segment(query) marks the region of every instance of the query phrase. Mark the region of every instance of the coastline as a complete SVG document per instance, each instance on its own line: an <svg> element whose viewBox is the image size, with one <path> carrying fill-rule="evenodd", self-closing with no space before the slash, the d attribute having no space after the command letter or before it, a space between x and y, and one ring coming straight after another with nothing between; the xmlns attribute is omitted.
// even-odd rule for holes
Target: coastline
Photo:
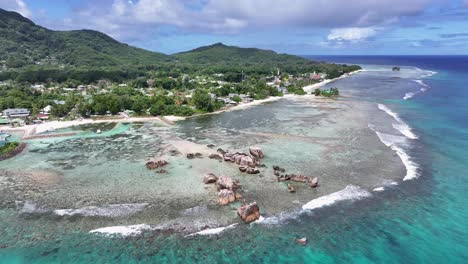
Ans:
<svg viewBox="0 0 468 264"><path fill-rule="evenodd" d="M188 117L176 116L172 115L168 116L146 117L112 118L95 119L89 118L79 120L63 121L50 121L40 124L27 125L22 127L17 127L13 128L8 126L0 127L2 131L17 133L22 133L22 139L29 139L41 133L53 131L59 129L60 129L88 124L107 123L122 123L145 122L159 122L166 125L172 125L176 122L199 116L218 114L231 111L240 110L270 102L277 101L283 98L290 98L298 96L291 94L287 94L283 96L273 96L263 99L241 104L235 106L222 109L209 113L196 114ZM364 70L358 70L353 72L347 73L337 78L324 80L318 83L303 87L304 91L308 94L313 91L313 89L321 87L327 84L353 75Z"/></svg>
<svg viewBox="0 0 468 264"><path fill-rule="evenodd" d="M331 83L341 79L346 78L363 71L362 68L361 70L357 70L349 73L343 74L342 76L335 78L331 79L327 79L318 83L313 84L303 87L304 91L307 93L311 93L314 89L319 88L329 83Z"/></svg>

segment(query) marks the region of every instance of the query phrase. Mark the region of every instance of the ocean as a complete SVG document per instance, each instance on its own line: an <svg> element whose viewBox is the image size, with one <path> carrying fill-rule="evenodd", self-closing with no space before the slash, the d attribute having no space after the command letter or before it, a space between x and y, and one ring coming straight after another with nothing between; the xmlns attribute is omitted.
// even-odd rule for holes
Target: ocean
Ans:
<svg viewBox="0 0 468 264"><path fill-rule="evenodd" d="M358 153L350 152L346 158L335 158L337 168L330 177L331 187L324 181L323 188L331 193L315 199L300 202L297 210L269 215L250 225L239 224L225 229L211 230L214 235L185 237L169 230L151 231L158 228L120 218L112 222L123 233L133 233L137 236L108 236L89 233L91 226L101 226L100 218L70 217L64 220L55 215L18 217L16 210L0 209L0 263L290 263L465 263L468 258L468 210L465 206L468 202L468 140L468 56L306 56L320 60L363 65L364 71L329 84L326 87L338 87L344 96L337 102L348 108L348 102L361 103L370 109L370 116L351 118L354 112L344 113L350 122L343 118L337 120L344 123L331 125L346 128L358 120L367 124L367 133L342 134L347 139L358 142L349 149L360 148ZM105 132L90 144L78 137L62 142L37 142L37 150L14 159L7 167L22 167L25 158L31 158L35 166L62 166L70 179L78 180L80 185L70 185L69 194L74 199L74 188L93 196L103 190L113 199L112 193L117 189L120 195L139 197L155 179L150 176L137 180L124 175L131 174L133 178L145 172L130 161L151 154L146 150L137 153L125 144L136 144L140 147L151 144L153 150L157 148L164 137L145 126L136 128L123 125ZM204 143L221 143L231 146L246 136L239 131L262 136L248 138L244 144L265 144L266 152L273 159L283 153L274 147L278 146L304 159L299 162L288 160L284 162L305 171L322 168L312 143L298 143L304 138L318 137L326 140L333 132L316 128L320 122L316 117L328 114L303 107L308 101L283 100L262 106L182 122L175 131L181 137ZM339 161L356 161L356 175L345 180L338 175L348 173L340 169ZM382 170L367 168L360 170L362 156L367 150ZM71 169L58 158L78 150L87 153L68 157L82 163ZM404 173L387 179L388 172L392 172L389 161L404 167ZM375 134L379 150L375 152L374 145L366 145L358 140ZM297 245L293 239L307 237L308 243L304 246ZM114 168L99 168L101 159L113 164ZM124 212L138 208L140 200L135 198L134 204L125 208ZM293 142L277 131L297 135ZM276 130L274 141L265 141L264 137L270 136ZM284 208L279 200L271 209ZM401 66L400 72L392 72L392 66ZM124 182L129 190L120 189L119 182ZM272 197L259 191L258 198ZM346 145L347 141L331 141L338 145ZM106 177L112 177L112 185L106 185ZM388 160L380 157L386 153L392 153ZM247 123L240 116L254 117ZM204 190L187 190L186 193L197 192L201 194ZM51 192L44 197L60 196ZM54 146L55 150L43 150L48 146ZM126 162L120 167L122 157L126 157ZM92 170L85 166L96 163ZM344 114L330 108L331 113ZM181 166L196 166L181 162ZM300 122L290 119L293 114ZM84 171L84 167L89 175L81 176Z"/></svg>

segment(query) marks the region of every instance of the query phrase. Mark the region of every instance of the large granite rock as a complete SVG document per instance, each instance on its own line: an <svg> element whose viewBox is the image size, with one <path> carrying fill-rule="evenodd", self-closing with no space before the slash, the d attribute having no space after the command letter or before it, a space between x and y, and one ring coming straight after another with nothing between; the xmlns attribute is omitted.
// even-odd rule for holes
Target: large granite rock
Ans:
<svg viewBox="0 0 468 264"><path fill-rule="evenodd" d="M264 156L262 149L258 147L251 147L249 148L249 152L254 158L258 159L258 160L263 158Z"/></svg>
<svg viewBox="0 0 468 264"><path fill-rule="evenodd" d="M218 179L219 178L212 173L207 173L209 174L204 175L203 182L206 184L208 184L215 183Z"/></svg>
<svg viewBox="0 0 468 264"><path fill-rule="evenodd" d="M223 189L232 190L233 190L235 185L233 181L230 177L226 176L222 176L217 179L216 184L218 191Z"/></svg>
<svg viewBox="0 0 468 264"><path fill-rule="evenodd" d="M236 200L236 196L233 190L223 189L218 192L218 204L221 205L226 205Z"/></svg>
<svg viewBox="0 0 468 264"><path fill-rule="evenodd" d="M237 213L242 220L246 223L248 224L259 219L260 217L259 207L258 206L256 202L252 202L254 203L247 204L242 206L237 209Z"/></svg>

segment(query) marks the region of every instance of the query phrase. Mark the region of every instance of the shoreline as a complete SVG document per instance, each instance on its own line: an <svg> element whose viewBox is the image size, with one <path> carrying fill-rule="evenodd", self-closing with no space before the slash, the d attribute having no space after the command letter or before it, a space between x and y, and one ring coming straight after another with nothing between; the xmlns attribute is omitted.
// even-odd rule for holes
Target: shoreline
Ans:
<svg viewBox="0 0 468 264"><path fill-rule="evenodd" d="M331 83L341 79L349 77L360 72L365 71L361 69L362 70L358 70L348 73L344 74L336 78L323 80L323 81L303 87L304 91L307 93L311 93L314 89L319 88L329 83Z"/></svg>
<svg viewBox="0 0 468 264"><path fill-rule="evenodd" d="M301 95L288 94L281 96L271 96L267 98L239 104L238 105L222 109L209 113L202 113L186 117L170 115L170 116L143 117L115 118L117 116L113 116L109 118L97 119L88 118L79 120L63 121L50 121L40 124L27 125L22 127L17 127L13 128L8 126L2 127L0 125L0 130L15 133L22 133L22 139L28 139L33 138L39 134L65 128L88 124L109 123L122 123L145 122L159 122L165 125L174 125L175 122L201 116L217 114L231 111L240 110L270 102L277 101L284 98L293 98ZM353 75L364 70L357 70L343 75L337 78L324 80L318 83L317 83L303 87L308 96L312 90L323 86L327 84Z"/></svg>

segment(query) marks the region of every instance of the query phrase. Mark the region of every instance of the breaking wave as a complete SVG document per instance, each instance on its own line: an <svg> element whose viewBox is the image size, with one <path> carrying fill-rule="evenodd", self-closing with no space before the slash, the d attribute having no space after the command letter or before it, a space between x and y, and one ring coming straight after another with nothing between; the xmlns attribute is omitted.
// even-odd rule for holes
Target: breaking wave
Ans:
<svg viewBox="0 0 468 264"><path fill-rule="evenodd" d="M417 163L413 162L411 158L401 146L406 144L406 140L404 137L387 134L379 132L370 127L373 131L374 130L381 142L395 151L400 158L404 165L406 169L406 174L402 181L414 179L419 177L419 166Z"/></svg>
<svg viewBox="0 0 468 264"><path fill-rule="evenodd" d="M392 124L392 126L402 134L408 138L412 139L416 139L418 138L412 131L411 127L404 122L398 115L398 114L394 112L386 106L382 104L378 104L378 108L393 117L398 123L396 124Z"/></svg>
<svg viewBox="0 0 468 264"><path fill-rule="evenodd" d="M104 206L99 207L95 206L91 206L75 209L60 209L54 210L54 214L61 216L85 216L89 217L89 216L112 217L119 217L128 216L136 213L144 209L148 204L146 203L138 203L136 204L112 204Z"/></svg>
<svg viewBox="0 0 468 264"><path fill-rule="evenodd" d="M408 92L407 94L406 92L403 98L405 100L407 100L412 98L417 94L414 92Z"/></svg>
<svg viewBox="0 0 468 264"><path fill-rule="evenodd" d="M427 91L430 87L430 86L425 83L423 82L425 81L419 80L413 80L417 83L421 85L420 91L423 92Z"/></svg>
<svg viewBox="0 0 468 264"><path fill-rule="evenodd" d="M224 227L214 228L204 230L194 233L184 236L187 237L185 238L190 237L198 235L212 235L219 234L225 231L226 230L234 228L236 225L237 227L237 223Z"/></svg>
<svg viewBox="0 0 468 264"><path fill-rule="evenodd" d="M135 236L139 235L145 230L152 230L156 228L152 228L150 225L144 224L137 224L139 225L118 226L114 226L101 228L93 230L92 230L88 233L95 233L102 234L108 236L124 236L122 237L131 236Z"/></svg>
<svg viewBox="0 0 468 264"><path fill-rule="evenodd" d="M282 213L278 215L267 217L260 216L260 219L254 222L255 224L274 225L282 224L284 222L290 219L294 219L298 217L302 214L307 213L319 208L330 206L342 201L349 201L360 200L364 198L370 197L373 195L366 190L358 186L352 185L347 185L344 189L312 200L302 206L302 209L294 212Z"/></svg>
<svg viewBox="0 0 468 264"><path fill-rule="evenodd" d="M348 185L345 189L314 199L302 206L302 210L312 210L334 204L337 202L347 200L359 200L363 198L369 197L372 195L368 191L357 186L352 185Z"/></svg>

